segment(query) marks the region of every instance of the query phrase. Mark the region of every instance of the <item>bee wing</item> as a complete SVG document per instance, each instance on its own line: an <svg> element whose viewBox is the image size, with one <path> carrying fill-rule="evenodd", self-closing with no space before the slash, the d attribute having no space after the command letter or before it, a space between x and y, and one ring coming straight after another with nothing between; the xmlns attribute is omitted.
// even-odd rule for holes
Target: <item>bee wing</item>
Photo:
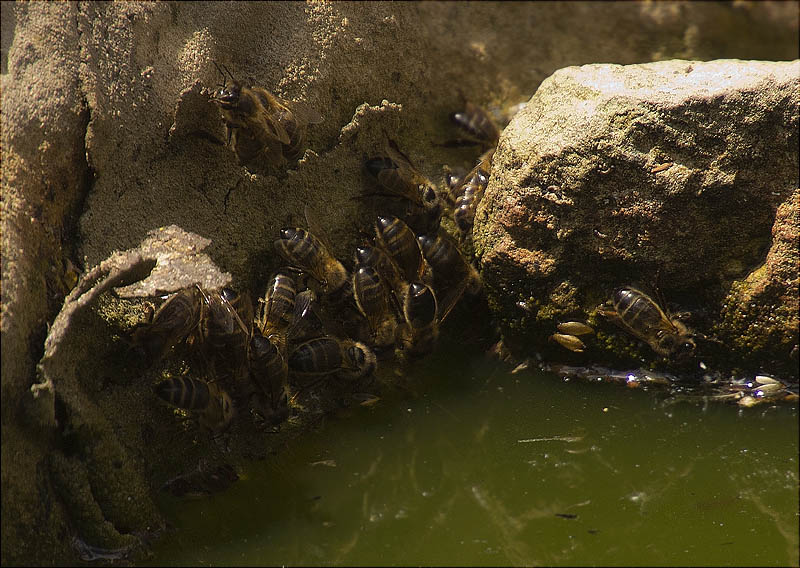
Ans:
<svg viewBox="0 0 800 568"><path fill-rule="evenodd" d="M202 289L200 289L204 300L210 310L221 309L229 313L236 325L248 337L248 343L252 334L253 322L253 308L249 293L245 292L241 293L237 302L240 306L239 310L235 307L222 294L218 293L211 297L206 294Z"/></svg>
<svg viewBox="0 0 800 568"><path fill-rule="evenodd" d="M304 208L304 215L309 232L317 238L331 255L333 250L330 240L326 232L321 225L317 222L315 217L310 213L310 209L307 203Z"/></svg>
<svg viewBox="0 0 800 568"><path fill-rule="evenodd" d="M318 335L322 332L324 327L316 310L316 294L311 290L306 290L297 294L295 298L295 307L291 324L287 328L286 335L291 340L294 338L306 338L314 335Z"/></svg>
<svg viewBox="0 0 800 568"><path fill-rule="evenodd" d="M387 138L386 153L397 165L404 179L415 185L426 183L429 185L433 185L416 167L407 155L401 151L394 140ZM416 195L415 199L420 199Z"/></svg>
<svg viewBox="0 0 800 568"><path fill-rule="evenodd" d="M307 103L291 101L275 97L285 109L289 111L293 116L299 127L300 127L310 124L318 124L324 121L324 117L309 105Z"/></svg>
<svg viewBox="0 0 800 568"><path fill-rule="evenodd" d="M267 113L259 113L253 120L257 120L266 133L283 144L290 144L290 137L279 120L279 113L285 108L278 98L265 89L260 87L252 87L252 91L257 95L265 109Z"/></svg>

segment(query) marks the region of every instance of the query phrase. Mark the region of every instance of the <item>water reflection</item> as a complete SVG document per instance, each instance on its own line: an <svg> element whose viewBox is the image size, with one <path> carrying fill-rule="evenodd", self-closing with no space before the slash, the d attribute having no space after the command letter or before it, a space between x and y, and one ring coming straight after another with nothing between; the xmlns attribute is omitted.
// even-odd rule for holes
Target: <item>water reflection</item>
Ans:
<svg viewBox="0 0 800 568"><path fill-rule="evenodd" d="M740 410L732 406L665 403L656 394L601 384L564 383L552 376L525 370L512 374L488 361L438 355L417 370L423 394L354 407L270 461L255 463L229 491L198 502L173 501L175 537L159 545L153 564L467 564L471 565L596 564L722 564L798 564L798 415L796 405Z"/></svg>

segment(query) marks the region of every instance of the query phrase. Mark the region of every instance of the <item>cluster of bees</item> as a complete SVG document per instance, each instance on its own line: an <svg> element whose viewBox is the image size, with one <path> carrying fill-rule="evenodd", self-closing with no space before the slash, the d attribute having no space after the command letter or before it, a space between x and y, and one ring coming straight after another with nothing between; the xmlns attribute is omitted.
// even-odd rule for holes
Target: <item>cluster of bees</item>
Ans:
<svg viewBox="0 0 800 568"><path fill-rule="evenodd" d="M395 357L402 361L430 354L436 344L441 324L464 295L477 293L482 286L478 273L460 252L458 243L439 225L444 214L450 213L463 241L470 234L477 206L487 186L499 130L488 114L476 105L465 103L465 110L450 116L467 142L487 147L476 166L461 178L449 175L445 191L426 178L388 135L383 153L365 160L364 169L382 191L406 203L404 218L381 214L374 223L374 240L355 248L352 271L333 255L323 232L315 227L306 210L307 228L282 228L273 248L287 264L272 274L265 290L254 306L249 294L230 289L208 290L196 285L180 291L167 298L133 334L133 340L151 362L159 361L175 348L184 349L187 372L161 381L154 386L155 395L175 407L191 411L205 427L216 433L226 429L237 410L248 410L258 421L275 427L290 416L289 393L329 379L351 384L375 373L379 360ZM273 166L298 158L304 149L307 125L320 122L323 118L305 105L280 99L261 87L244 87L224 68L222 84L210 99L220 108L229 143L242 165L263 161Z"/></svg>
<svg viewBox="0 0 800 568"><path fill-rule="evenodd" d="M460 252L459 243L439 226L444 215L451 215L462 242L470 237L476 209L487 186L500 130L486 111L466 101L464 111L450 115L466 142L482 146L483 152L473 169L463 176L447 175L444 190L429 180L387 135L383 153L365 160L364 169L384 193L407 204L403 218L381 214L373 224L374 238L355 249L351 271L331 253L332 248L306 212L307 228L281 228L273 248L287 264L273 273L255 306L249 294L229 289L207 290L195 285L171 295L134 334L134 341L154 363L178 346L185 348L190 373L157 382L154 394L173 406L191 411L208 428L217 433L228 427L237 410L247 409L258 421L276 427L290 416L289 393L328 379L351 384L373 375L380 361L394 357L402 361L428 354L434 349L441 324L463 296L477 293L482 286L478 273ZM304 152L307 126L321 122L322 117L304 104L284 100L259 87L245 87L224 68L222 84L210 99L220 108L229 144L242 165L263 161L274 166L296 159ZM671 316L643 291L623 286L597 312L666 357L682 360L696 352L695 336L677 315ZM565 322L550 338L571 351L582 352L586 346L580 338L595 331L582 322Z"/></svg>

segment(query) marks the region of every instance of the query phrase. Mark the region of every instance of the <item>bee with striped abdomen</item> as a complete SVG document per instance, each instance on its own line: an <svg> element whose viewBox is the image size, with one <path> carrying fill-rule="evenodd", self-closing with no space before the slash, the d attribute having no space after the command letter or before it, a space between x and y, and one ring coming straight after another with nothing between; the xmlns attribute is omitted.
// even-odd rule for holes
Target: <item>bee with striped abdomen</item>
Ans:
<svg viewBox="0 0 800 568"><path fill-rule="evenodd" d="M324 243L308 231L300 228L285 228L280 230L280 238L274 242L275 248L279 254L291 264L307 272L320 284L322 293L330 294L339 290L349 279L349 274L340 261L335 258Z"/></svg>
<svg viewBox="0 0 800 568"><path fill-rule="evenodd" d="M450 237L443 232L435 237L422 235L417 238L424 257L430 266L432 275L431 284L438 303L438 317L440 322L444 320L466 290L473 293L481 287L480 277L475 269L466 260Z"/></svg>
<svg viewBox="0 0 800 568"><path fill-rule="evenodd" d="M211 100L219 106L226 128L228 144L232 147L241 164L248 164L263 156L271 165L279 165L287 158L291 160L296 159L302 153L307 125L322 122L321 115L303 103L287 101L271 94L267 89L254 86L246 87L236 80L226 67L224 71L218 68L223 77L223 82L213 96ZM227 84L226 71L231 80L231 85Z"/></svg>
<svg viewBox="0 0 800 568"><path fill-rule="evenodd" d="M216 432L222 431L229 425L234 413L231 397L214 382L207 382L189 377L175 377L158 382L154 387L155 394L160 398L175 407L192 411L197 414L201 424Z"/></svg>
<svg viewBox="0 0 800 568"><path fill-rule="evenodd" d="M293 350L289 357L289 367L291 375L305 382L309 380L333 374L352 379L362 378L375 370L377 365L375 356L371 349L362 343L330 336L322 336L302 343Z"/></svg>
<svg viewBox="0 0 800 568"><path fill-rule="evenodd" d="M669 316L654 300L644 293L632 287L621 287L616 290L610 302L610 307L600 306L599 313L649 345L659 355L680 359L692 355L696 348L693 333L679 319Z"/></svg>
<svg viewBox="0 0 800 568"><path fill-rule="evenodd" d="M143 350L148 360L155 361L162 359L171 348L185 339L194 332L200 321L202 309L202 295L199 287L193 286L179 291L168 298L153 314L150 322L142 325L133 332L133 342Z"/></svg>

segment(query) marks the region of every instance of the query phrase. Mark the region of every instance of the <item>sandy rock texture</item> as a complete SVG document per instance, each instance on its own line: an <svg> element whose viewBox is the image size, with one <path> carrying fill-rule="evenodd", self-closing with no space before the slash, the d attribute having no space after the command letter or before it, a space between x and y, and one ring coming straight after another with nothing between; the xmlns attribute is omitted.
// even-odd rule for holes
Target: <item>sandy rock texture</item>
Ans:
<svg viewBox="0 0 800 568"><path fill-rule="evenodd" d="M797 196L798 180L798 112L800 108L800 62L770 62L727 60L705 62L676 60L638 65L589 65L561 69L545 80L529 103L505 129L494 161L492 177L476 219L475 241L489 295L503 315L507 341L523 350L537 349L560 321L591 315L617 286L634 285L697 312L696 330L722 340L727 361L767 369L788 367L798 332Z"/></svg>
<svg viewBox="0 0 800 568"><path fill-rule="evenodd" d="M80 271L90 274L117 250L135 250L152 229L173 225L212 242L203 252L240 288L258 290L277 261L270 245L282 225L302 224L305 204L330 235L337 255L346 260L377 213L400 213L402 204L375 198L353 199L375 189L362 170L363 160L380 150L387 132L431 179L441 180L443 164L470 168L476 150L442 147L455 133L446 116L462 106L459 90L476 104L501 107L528 99L545 77L563 67L601 61L622 64L677 58L713 59L725 57L780 60L797 58L797 3L610 3L208 3L2 3L2 563L69 563L77 550L88 559L99 550L124 550L158 524L149 494L158 488L153 478L187 456L161 451L170 435L168 411L154 405L145 381L118 362L125 355L124 332L103 317L106 294L101 294L66 327L63 344L95 365L84 375L54 363L46 377L37 372L48 331ZM287 99L304 101L324 115L324 122L309 129L308 151L296 166L255 171L240 166L225 143L225 133L210 94L220 80L213 61L227 66L241 81L264 86ZM113 489L126 485L141 502L138 511L125 499ZM34 400L31 385L52 382ZM724 190L727 170L717 169Z"/></svg>

